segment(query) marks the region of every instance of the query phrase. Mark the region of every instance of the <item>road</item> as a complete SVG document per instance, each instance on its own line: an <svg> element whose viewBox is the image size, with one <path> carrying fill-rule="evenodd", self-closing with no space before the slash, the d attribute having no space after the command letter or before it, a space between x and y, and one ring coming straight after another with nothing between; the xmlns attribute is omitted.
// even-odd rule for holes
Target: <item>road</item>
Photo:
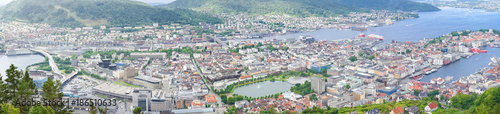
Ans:
<svg viewBox="0 0 500 114"><path fill-rule="evenodd" d="M53 59L52 55L51 55L43 50L41 49L30 49L33 51L39 52L49 59L49 65L50 65L53 72L54 73L60 76L62 76L64 77L60 80L63 84L70 79L75 76L76 76L76 75L80 70L79 68L75 68L75 71L74 71L68 75L66 75L62 74L62 73L59 69L57 65Z"/></svg>
<svg viewBox="0 0 500 114"><path fill-rule="evenodd" d="M215 97L219 106L215 108L215 113L218 114L223 114L226 110L227 109L223 106L224 104L221 99L219 95L214 92L213 90L209 89L210 90L209 94L213 94ZM197 71L202 77L203 80L205 80L204 83L208 86L212 85L210 84L206 84L210 82L206 82L208 81L202 73L200 69L197 66L196 62L194 58L192 58L192 62L195 67L196 67Z"/></svg>
<svg viewBox="0 0 500 114"><path fill-rule="evenodd" d="M224 47L225 47L228 45L225 43L217 37L214 37L214 40Z"/></svg>
<svg viewBox="0 0 500 114"><path fill-rule="evenodd" d="M30 50L42 53L45 57L48 57L49 61L49 65L50 65L53 72L58 75L63 76L57 65L54 61L52 55L51 55L44 51L40 49L32 49Z"/></svg>

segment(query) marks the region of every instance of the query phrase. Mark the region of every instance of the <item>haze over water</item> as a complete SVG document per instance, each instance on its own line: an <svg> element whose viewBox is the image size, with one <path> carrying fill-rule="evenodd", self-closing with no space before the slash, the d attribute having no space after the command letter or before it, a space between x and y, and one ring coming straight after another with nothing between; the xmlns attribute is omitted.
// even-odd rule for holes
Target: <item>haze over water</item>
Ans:
<svg viewBox="0 0 500 114"><path fill-rule="evenodd" d="M316 39L321 40L333 40L351 38L360 34L360 33L369 34L377 34L383 36L385 42L390 42L391 40L404 41L416 41L421 40L424 38L433 38L447 34L453 31L470 30L476 30L488 28L500 29L500 13L496 12L488 12L484 10L473 9L472 9L441 7L441 11L433 12L425 12L419 13L419 18L405 20L396 22L392 25L384 25L386 26L368 28L365 32L349 30L323 29L312 32L297 33L278 36L278 39L289 38L297 38L302 35L302 36L309 35L316 36ZM277 38L275 37L268 37L265 39L273 38Z"/></svg>
<svg viewBox="0 0 500 114"><path fill-rule="evenodd" d="M328 41L355 37L361 33L366 34L377 34L384 37L384 43L388 43L392 40L401 41L417 41L422 40L425 38L434 38L453 32L451 31L472 30L487 29L491 28L496 29L500 29L500 12L488 12L484 10L476 9L455 8L441 7L441 11L433 12L425 12L419 13L419 18L405 20L396 22L392 25L384 25L386 26L368 28L365 32L349 30L323 29L312 32L297 33L278 36L278 39L289 38L297 38L301 36L311 35L316 37L317 40L326 40ZM436 72L424 77L421 81L428 82L433 78L439 77L454 76L454 81L463 76L467 76L483 68L487 67L491 57L495 56L500 57L500 48L486 48L489 52L485 54L484 53L475 55L468 59L463 59L459 61L443 67ZM267 37L271 40L277 37Z"/></svg>

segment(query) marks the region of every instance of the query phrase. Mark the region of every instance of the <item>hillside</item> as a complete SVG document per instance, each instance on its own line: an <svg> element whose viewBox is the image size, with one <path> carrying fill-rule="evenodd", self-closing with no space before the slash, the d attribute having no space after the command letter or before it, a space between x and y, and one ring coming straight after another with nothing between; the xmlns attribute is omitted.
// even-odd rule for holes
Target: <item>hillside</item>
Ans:
<svg viewBox="0 0 500 114"><path fill-rule="evenodd" d="M339 114L343 114L355 111L359 113L365 113L370 110L377 109L382 113L390 113L392 109L399 107L403 108L408 107L417 106L420 113L424 113L425 107L431 102L437 103L438 109L431 113L442 114L498 114L500 111L500 87L492 87L484 92L483 94L479 95L471 93L471 95L458 93L451 98L451 103L447 104L438 102L438 98L434 97L426 97L420 100L403 100L400 102L386 102L379 104L373 104L350 107L344 107L339 109L335 108L321 109L319 107L315 107L311 109L307 109L302 112L303 114L312 113L320 113ZM450 108L446 109L441 108L441 104L442 105Z"/></svg>
<svg viewBox="0 0 500 114"><path fill-rule="evenodd" d="M16 0L0 8L1 19L15 20L25 22L33 22L38 23L43 22L48 23L53 26L64 27L98 26L99 25L124 26L129 26L150 25L153 23L167 24L171 23L190 24L196 24L201 21L204 21L210 23L219 23L223 22L219 19L210 15L184 9L172 9L168 10L166 9L153 7L145 3L136 1L126 0Z"/></svg>
<svg viewBox="0 0 500 114"><path fill-rule="evenodd" d="M326 0L177 0L171 3L160 7L171 9L180 8L189 9L193 9L201 11L205 11L219 13L245 13L265 15L268 14L286 14L294 16L302 17L311 16L335 16L341 14L346 14L350 12L362 11L361 9L343 5Z"/></svg>
<svg viewBox="0 0 500 114"><path fill-rule="evenodd" d="M339 3L348 6L371 9L382 10L400 10L409 12L418 10L419 12L438 11L440 9L436 7L429 4L413 2L414 1L404 0L330 0L330 1Z"/></svg>

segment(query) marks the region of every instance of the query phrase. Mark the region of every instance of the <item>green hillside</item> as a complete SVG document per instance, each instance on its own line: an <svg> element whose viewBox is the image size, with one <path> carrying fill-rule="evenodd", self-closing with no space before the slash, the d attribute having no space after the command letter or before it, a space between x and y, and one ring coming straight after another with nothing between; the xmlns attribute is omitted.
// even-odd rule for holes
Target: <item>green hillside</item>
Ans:
<svg viewBox="0 0 500 114"><path fill-rule="evenodd" d="M167 24L171 23L190 24L196 24L201 21L204 21L210 23L219 23L223 22L219 19L210 15L184 9L171 9L169 10L161 8L156 8L142 2L127 0L18 0L10 3L5 6L0 8L2 16L1 19L15 20L25 22L37 22L35 23L43 22L51 24L52 26L69 27L92 26L102 25L121 26L129 26L150 25L153 23Z"/></svg>
<svg viewBox="0 0 500 114"><path fill-rule="evenodd" d="M500 111L500 87L492 87L482 94L481 95L473 94L469 95L459 93L451 98L451 103L447 104L441 103L437 101L437 98L433 97L426 97L421 100L404 100L400 102L385 102L380 104L376 104L364 105L351 107L344 107L339 109L335 108L321 109L319 107L315 107L311 109L306 109L301 113L317 113L324 114L322 113L337 114L344 114L355 111L359 113L364 113L368 111L376 108L382 113L390 113L391 110L398 107L407 107L416 106L420 109L420 113L424 113L425 106L432 102L437 103L438 109L431 113L440 114L498 114ZM446 109L441 108L441 104L442 105L450 108Z"/></svg>
<svg viewBox="0 0 500 114"><path fill-rule="evenodd" d="M313 16L324 16L322 17L335 16L341 14L346 14L350 12L357 12L362 11L361 9L342 5L337 3L332 2L328 0L176 0L176 1L166 5L160 7L172 9L178 8L193 9L201 11L205 11L219 13L230 13L235 14L240 13L261 14L259 15L274 14L286 14L294 16L302 17Z"/></svg>
<svg viewBox="0 0 500 114"><path fill-rule="evenodd" d="M439 11L439 8L436 7L429 4L413 2L414 1L404 0L330 0L330 1L339 3L344 5L362 8L372 9L381 10L398 10L407 11L409 12L417 10L421 12L434 11Z"/></svg>

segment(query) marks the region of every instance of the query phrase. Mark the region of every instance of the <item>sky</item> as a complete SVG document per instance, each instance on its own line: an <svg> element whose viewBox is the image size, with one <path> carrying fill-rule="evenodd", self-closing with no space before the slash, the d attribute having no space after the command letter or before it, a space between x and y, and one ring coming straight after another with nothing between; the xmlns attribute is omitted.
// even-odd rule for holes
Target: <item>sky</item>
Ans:
<svg viewBox="0 0 500 114"><path fill-rule="evenodd" d="M165 3L166 4L174 1L176 0L136 0L138 1L142 1L148 3ZM12 1L14 0L0 0L0 6L6 5L7 4Z"/></svg>

